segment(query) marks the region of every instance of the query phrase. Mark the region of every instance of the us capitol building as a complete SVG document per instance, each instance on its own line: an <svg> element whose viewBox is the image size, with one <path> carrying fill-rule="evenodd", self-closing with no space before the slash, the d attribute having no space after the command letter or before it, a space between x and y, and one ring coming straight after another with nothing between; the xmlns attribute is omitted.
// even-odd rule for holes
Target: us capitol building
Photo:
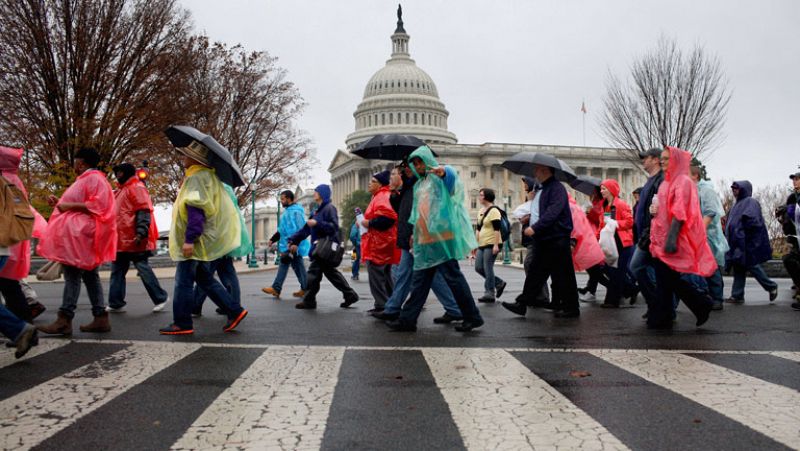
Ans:
<svg viewBox="0 0 800 451"><path fill-rule="evenodd" d="M367 81L362 100L354 113L355 130L346 137L346 150L338 150L328 168L331 175L334 203L340 206L348 194L356 190L366 190L372 174L393 166L390 162L379 160L367 160L349 153L359 144L378 134L400 134L413 135L425 141L438 155L438 162L454 167L458 171L465 186L468 206L473 217L477 217L479 189L487 187L495 190L497 196L495 203L509 211L524 201L524 192L519 175L509 172L500 166L502 162L518 152L545 152L564 160L579 174L588 174L602 179L613 178L619 182L622 190L621 196L629 200L634 189L644 184L646 176L643 170L626 159L618 149L591 147L505 143L464 144L458 142L455 134L448 130L448 111L440 99L434 80L411 59L409 51L409 37L404 28L399 10L397 28L391 37L392 47L391 59ZM576 198L581 203L589 200L579 193Z"/></svg>

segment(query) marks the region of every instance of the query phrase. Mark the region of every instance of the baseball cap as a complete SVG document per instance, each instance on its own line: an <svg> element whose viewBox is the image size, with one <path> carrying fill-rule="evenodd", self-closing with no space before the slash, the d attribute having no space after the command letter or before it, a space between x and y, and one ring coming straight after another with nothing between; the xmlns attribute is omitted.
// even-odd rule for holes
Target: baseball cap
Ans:
<svg viewBox="0 0 800 451"><path fill-rule="evenodd" d="M662 153L663 149L655 147L649 149L645 151L640 151L639 154L639 159L643 159L647 157L660 157L661 153Z"/></svg>
<svg viewBox="0 0 800 451"><path fill-rule="evenodd" d="M800 172L796 172L796 173L790 175L789 178L793 180L797 178L800 178Z"/></svg>

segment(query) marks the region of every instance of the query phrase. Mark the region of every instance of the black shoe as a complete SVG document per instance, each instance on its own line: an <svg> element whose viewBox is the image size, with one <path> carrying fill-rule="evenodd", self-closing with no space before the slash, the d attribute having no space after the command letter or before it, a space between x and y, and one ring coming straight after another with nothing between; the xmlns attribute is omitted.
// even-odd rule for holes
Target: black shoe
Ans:
<svg viewBox="0 0 800 451"><path fill-rule="evenodd" d="M777 298L778 294L778 289L777 287L774 289L769 291L769 301L772 302Z"/></svg>
<svg viewBox="0 0 800 451"><path fill-rule="evenodd" d="M481 327L485 322L481 319L476 320L471 321L465 320L460 324L455 326L455 330L461 332L469 332L477 328Z"/></svg>
<svg viewBox="0 0 800 451"><path fill-rule="evenodd" d="M580 315L580 311L576 309L577 310L564 310L555 312L554 316L557 318L578 318Z"/></svg>
<svg viewBox="0 0 800 451"><path fill-rule="evenodd" d="M17 340L16 345L15 358L19 359L23 356L30 350L32 346L38 344L37 334L37 330L34 326L30 325L26 325L21 335Z"/></svg>
<svg viewBox="0 0 800 451"><path fill-rule="evenodd" d="M496 298L497 298L501 297L507 285L507 282L503 281L501 285L496 286Z"/></svg>
<svg viewBox="0 0 800 451"><path fill-rule="evenodd" d="M719 301L714 301L710 310L719 311L723 310L723 302Z"/></svg>
<svg viewBox="0 0 800 451"><path fill-rule="evenodd" d="M704 305L702 310L697 316L696 326L698 327L704 324L709 318L710 313L712 309L712 304L710 302Z"/></svg>
<svg viewBox="0 0 800 451"><path fill-rule="evenodd" d="M796 302L791 304L791 308L796 310L800 310L800 302Z"/></svg>
<svg viewBox="0 0 800 451"><path fill-rule="evenodd" d="M642 315L642 319L647 319L649 314L647 311Z"/></svg>
<svg viewBox="0 0 800 451"><path fill-rule="evenodd" d="M456 322L461 321L464 319L461 317L456 317L451 315L447 313L444 313L441 317L437 317L432 321L436 324L448 324L452 322Z"/></svg>
<svg viewBox="0 0 800 451"><path fill-rule="evenodd" d="M359 301L359 299L360 298L356 297L351 299L343 301L340 305L341 308L348 308L353 304Z"/></svg>
<svg viewBox="0 0 800 451"><path fill-rule="evenodd" d="M369 310L366 312L370 314L383 312L384 308L382 307L376 307L374 308Z"/></svg>
<svg viewBox="0 0 800 451"><path fill-rule="evenodd" d="M501 305L508 310L517 315L525 316L527 309L525 305L517 302L513 303L506 302L502 302Z"/></svg>
<svg viewBox="0 0 800 451"><path fill-rule="evenodd" d="M215 312L220 315L226 315L227 317L227 314L223 309L218 307L219 308L216 308Z"/></svg>
<svg viewBox="0 0 800 451"><path fill-rule="evenodd" d="M417 328L415 325L409 325L404 323L399 320L392 320L394 321L389 321L385 324L393 331L400 332L415 332Z"/></svg>
<svg viewBox="0 0 800 451"><path fill-rule="evenodd" d="M583 295L589 292L589 288L587 287L580 287L582 288L578 288L577 290L579 294Z"/></svg>
<svg viewBox="0 0 800 451"><path fill-rule="evenodd" d="M492 298L487 296L483 296L481 297L476 300L480 303L494 303L496 302L495 298Z"/></svg>
<svg viewBox="0 0 800 451"><path fill-rule="evenodd" d="M382 311L378 312L376 312L369 314L373 317L380 320L385 321L393 321L398 319L399 317L399 313L385 313Z"/></svg>
<svg viewBox="0 0 800 451"><path fill-rule="evenodd" d="M666 322L652 323L648 322L647 324L647 328L649 329L656 330L671 330L673 327L673 322L671 321L664 321Z"/></svg>
<svg viewBox="0 0 800 451"><path fill-rule="evenodd" d="M640 290L635 290L631 296L629 296L629 305L633 305L638 301L639 291Z"/></svg>
<svg viewBox="0 0 800 451"><path fill-rule="evenodd" d="M298 303L295 306L296 309L316 309L317 306L315 302L302 301Z"/></svg>
<svg viewBox="0 0 800 451"><path fill-rule="evenodd" d="M617 303L605 303L605 302L599 306L602 308L618 308L621 306Z"/></svg>

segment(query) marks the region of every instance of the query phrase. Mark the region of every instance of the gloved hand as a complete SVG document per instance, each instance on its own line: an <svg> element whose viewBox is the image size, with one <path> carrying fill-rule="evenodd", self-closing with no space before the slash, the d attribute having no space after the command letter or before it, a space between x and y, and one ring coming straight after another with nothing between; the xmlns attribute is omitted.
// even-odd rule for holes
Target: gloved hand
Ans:
<svg viewBox="0 0 800 451"><path fill-rule="evenodd" d="M665 244L664 249L667 254L672 254L677 252L677 245L679 233L682 226L684 222L673 218L670 227Z"/></svg>

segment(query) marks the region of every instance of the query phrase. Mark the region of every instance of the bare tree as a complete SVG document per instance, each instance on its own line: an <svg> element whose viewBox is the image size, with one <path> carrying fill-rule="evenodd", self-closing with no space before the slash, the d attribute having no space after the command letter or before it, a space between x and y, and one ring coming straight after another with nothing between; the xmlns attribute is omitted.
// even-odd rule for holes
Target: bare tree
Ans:
<svg viewBox="0 0 800 451"><path fill-rule="evenodd" d="M692 156L702 160L713 152L721 141L721 133L730 97L727 87L727 82L717 57L707 54L703 47L698 45L687 55L682 52L675 41L662 36L654 49L633 62L629 80L623 81L610 72L607 80L601 124L602 132L611 145L624 149L627 158L639 162L638 152L652 147L675 146L691 152Z"/></svg>
<svg viewBox="0 0 800 451"><path fill-rule="evenodd" d="M764 218L773 252L773 255L781 256L789 252L789 246L787 240L783 233L783 229L782 225L775 214L775 210L781 206L786 205L786 200L791 191L786 184L771 184L763 187L759 187L754 193L754 197L760 202L762 209L762 213Z"/></svg>

